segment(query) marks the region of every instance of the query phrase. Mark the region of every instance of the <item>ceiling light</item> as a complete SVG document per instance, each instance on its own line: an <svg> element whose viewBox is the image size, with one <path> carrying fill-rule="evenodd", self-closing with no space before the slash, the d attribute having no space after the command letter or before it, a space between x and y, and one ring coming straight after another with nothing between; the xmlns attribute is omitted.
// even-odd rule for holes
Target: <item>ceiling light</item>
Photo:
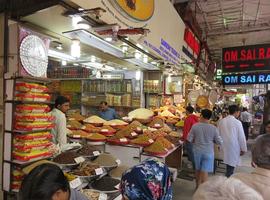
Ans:
<svg viewBox="0 0 270 200"><path fill-rule="evenodd" d="M96 57L95 56L91 56L91 59L90 59L92 63L95 63L96 61Z"/></svg>
<svg viewBox="0 0 270 200"><path fill-rule="evenodd" d="M151 64L156 65L157 63L158 62L152 61Z"/></svg>
<svg viewBox="0 0 270 200"><path fill-rule="evenodd" d="M101 78L101 72L98 70L96 74L96 78Z"/></svg>
<svg viewBox="0 0 270 200"><path fill-rule="evenodd" d="M171 75L169 75L167 80L169 84L170 83L172 82Z"/></svg>
<svg viewBox="0 0 270 200"><path fill-rule="evenodd" d="M127 70L127 67L124 67L123 70Z"/></svg>
<svg viewBox="0 0 270 200"><path fill-rule="evenodd" d="M82 21L81 21L77 23L77 28L82 29L90 29L91 26L87 23Z"/></svg>
<svg viewBox="0 0 270 200"><path fill-rule="evenodd" d="M141 76L141 71L137 70L139 71L136 71L136 76L135 74L136 80L140 80Z"/></svg>
<svg viewBox="0 0 270 200"><path fill-rule="evenodd" d="M122 48L122 52L125 53L128 51L128 46L125 44L124 44L120 47Z"/></svg>
<svg viewBox="0 0 270 200"><path fill-rule="evenodd" d="M136 51L134 55L136 59L140 59L142 55L141 54L139 51Z"/></svg>
<svg viewBox="0 0 270 200"><path fill-rule="evenodd" d="M75 59L73 56L60 52L53 50L49 49L48 54L50 57L61 59L61 60L74 61Z"/></svg>
<svg viewBox="0 0 270 200"><path fill-rule="evenodd" d="M78 22L82 21L82 18L79 16L75 16L77 15L73 16L72 17L72 25L74 28L78 28Z"/></svg>
<svg viewBox="0 0 270 200"><path fill-rule="evenodd" d="M143 60L144 63L148 63L148 56L146 55L144 55Z"/></svg>
<svg viewBox="0 0 270 200"><path fill-rule="evenodd" d="M108 37L104 39L107 40L105 41L112 42L112 38L110 37Z"/></svg>
<svg viewBox="0 0 270 200"><path fill-rule="evenodd" d="M76 39L74 39L72 40L71 51L71 56L76 57L74 58L79 58L81 54L79 53L81 53L80 50L80 41Z"/></svg>
<svg viewBox="0 0 270 200"><path fill-rule="evenodd" d="M74 66L79 66L79 64L77 63L73 63Z"/></svg>
<svg viewBox="0 0 270 200"><path fill-rule="evenodd" d="M79 9L78 7L78 11L83 11L84 9L80 7Z"/></svg>
<svg viewBox="0 0 270 200"><path fill-rule="evenodd" d="M61 63L62 66L66 66L67 65L67 61L66 60L62 60Z"/></svg>

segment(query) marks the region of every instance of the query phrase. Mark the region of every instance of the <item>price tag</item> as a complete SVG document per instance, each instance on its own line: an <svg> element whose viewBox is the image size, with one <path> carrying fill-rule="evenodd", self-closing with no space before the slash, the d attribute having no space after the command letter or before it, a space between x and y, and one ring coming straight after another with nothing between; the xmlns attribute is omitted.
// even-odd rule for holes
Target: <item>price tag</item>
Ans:
<svg viewBox="0 0 270 200"><path fill-rule="evenodd" d="M79 135L74 135L71 137L76 138L81 138L81 136Z"/></svg>
<svg viewBox="0 0 270 200"><path fill-rule="evenodd" d="M100 155L100 152L99 151L95 151L94 150L93 155L96 156Z"/></svg>
<svg viewBox="0 0 270 200"><path fill-rule="evenodd" d="M127 138L120 138L120 142L127 142L128 141Z"/></svg>
<svg viewBox="0 0 270 200"><path fill-rule="evenodd" d="M149 139L149 143L154 143L154 140L153 139Z"/></svg>
<svg viewBox="0 0 270 200"><path fill-rule="evenodd" d="M108 132L110 130L106 129L102 129L101 132Z"/></svg>
<svg viewBox="0 0 270 200"><path fill-rule="evenodd" d="M75 118L69 118L69 121L71 121L75 120Z"/></svg>
<svg viewBox="0 0 270 200"><path fill-rule="evenodd" d="M81 129L86 129L86 126L82 126Z"/></svg>
<svg viewBox="0 0 270 200"><path fill-rule="evenodd" d="M98 200L107 200L107 194L104 193L100 193L99 196Z"/></svg>
<svg viewBox="0 0 270 200"><path fill-rule="evenodd" d="M162 125L158 124L154 124L155 127L160 127Z"/></svg>
<svg viewBox="0 0 270 200"><path fill-rule="evenodd" d="M80 186L82 183L80 179L81 178L77 178L73 180L70 182L70 186L73 190L74 189Z"/></svg>
<svg viewBox="0 0 270 200"><path fill-rule="evenodd" d="M121 164L121 160L117 159L116 162L119 166Z"/></svg>
<svg viewBox="0 0 270 200"><path fill-rule="evenodd" d="M137 136L138 134L134 132L131 132L131 136Z"/></svg>
<svg viewBox="0 0 270 200"><path fill-rule="evenodd" d="M100 175L103 174L103 169L102 168L99 168L95 169L95 171L96 175Z"/></svg>
<svg viewBox="0 0 270 200"><path fill-rule="evenodd" d="M117 189L120 189L120 183L118 184L115 186L113 186Z"/></svg>
<svg viewBox="0 0 270 200"><path fill-rule="evenodd" d="M80 156L81 157L78 157L74 158L75 162L79 164L80 163L84 162L86 160L84 158Z"/></svg>
<svg viewBox="0 0 270 200"><path fill-rule="evenodd" d="M168 152L169 151L166 147L165 150L166 151Z"/></svg>

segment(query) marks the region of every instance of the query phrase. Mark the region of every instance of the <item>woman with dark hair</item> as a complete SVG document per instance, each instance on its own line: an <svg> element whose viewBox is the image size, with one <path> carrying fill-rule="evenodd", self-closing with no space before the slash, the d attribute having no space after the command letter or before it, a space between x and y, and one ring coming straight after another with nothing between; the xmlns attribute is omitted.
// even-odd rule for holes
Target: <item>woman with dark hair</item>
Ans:
<svg viewBox="0 0 270 200"><path fill-rule="evenodd" d="M70 189L69 183L67 179L64 175L62 171L57 165L47 163L38 166L31 171L23 180L19 194L19 200L86 200L88 199L77 191Z"/></svg>
<svg viewBox="0 0 270 200"><path fill-rule="evenodd" d="M163 163L159 161L152 159L148 159L128 170L122 175L120 186L120 190L122 194L123 200L172 200L172 188L170 180L170 172L167 166Z"/></svg>
<svg viewBox="0 0 270 200"><path fill-rule="evenodd" d="M66 121L66 117L65 113L69 110L70 106L70 102L69 99L63 96L58 96L56 100L55 101L55 107L52 111L52 116L56 117L54 121L55 125L54 129L52 129L53 138L53 142L56 144L59 144L60 148L67 143L67 134Z"/></svg>

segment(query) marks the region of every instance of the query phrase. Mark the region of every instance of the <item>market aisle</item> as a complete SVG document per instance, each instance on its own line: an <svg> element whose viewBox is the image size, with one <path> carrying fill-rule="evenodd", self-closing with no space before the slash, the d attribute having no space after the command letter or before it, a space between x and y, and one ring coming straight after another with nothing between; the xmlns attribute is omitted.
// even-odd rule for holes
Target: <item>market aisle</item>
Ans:
<svg viewBox="0 0 270 200"><path fill-rule="evenodd" d="M173 194L174 192L173 199L176 200L192 200L193 193L195 192L195 181L188 181L183 179L179 179L179 177L173 184ZM248 147L249 151L242 157L242 164L241 166L236 168L236 172L250 172L254 169L251 166L251 156L250 147L254 140L249 140L248 143ZM223 174L217 173L217 175L221 175Z"/></svg>

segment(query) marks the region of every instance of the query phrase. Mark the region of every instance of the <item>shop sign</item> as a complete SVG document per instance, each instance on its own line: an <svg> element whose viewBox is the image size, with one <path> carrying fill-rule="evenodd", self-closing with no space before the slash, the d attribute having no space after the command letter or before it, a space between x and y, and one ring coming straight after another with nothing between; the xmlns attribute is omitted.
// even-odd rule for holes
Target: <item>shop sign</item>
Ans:
<svg viewBox="0 0 270 200"><path fill-rule="evenodd" d="M139 21L140 22L149 20L153 15L154 11L154 0L109 0L112 5L117 9L120 14L121 14L126 18L132 21L138 22Z"/></svg>
<svg viewBox="0 0 270 200"><path fill-rule="evenodd" d="M243 74L223 75L222 78L223 85L233 85L250 84L269 84L270 82L270 75L269 73L265 73L261 74L261 73L259 74Z"/></svg>
<svg viewBox="0 0 270 200"><path fill-rule="evenodd" d="M158 47L155 46L149 42L145 40L144 43L144 45L150 48L159 55L167 61L168 61L176 65L179 65L180 61L179 62L180 57L180 53L169 44L168 42L161 38L160 42L160 46Z"/></svg>
<svg viewBox="0 0 270 200"><path fill-rule="evenodd" d="M217 69L216 74L216 78L214 79L218 80L222 80L222 69Z"/></svg>
<svg viewBox="0 0 270 200"><path fill-rule="evenodd" d="M200 47L200 46L199 42L195 36L190 30L191 29L187 28L185 30L184 39L187 44L193 51L197 56L199 55Z"/></svg>
<svg viewBox="0 0 270 200"><path fill-rule="evenodd" d="M255 71L270 70L270 44L263 44L259 45L241 46L237 47L225 48L222 51L222 60L223 72L227 73L228 72L236 72L251 71Z"/></svg>

